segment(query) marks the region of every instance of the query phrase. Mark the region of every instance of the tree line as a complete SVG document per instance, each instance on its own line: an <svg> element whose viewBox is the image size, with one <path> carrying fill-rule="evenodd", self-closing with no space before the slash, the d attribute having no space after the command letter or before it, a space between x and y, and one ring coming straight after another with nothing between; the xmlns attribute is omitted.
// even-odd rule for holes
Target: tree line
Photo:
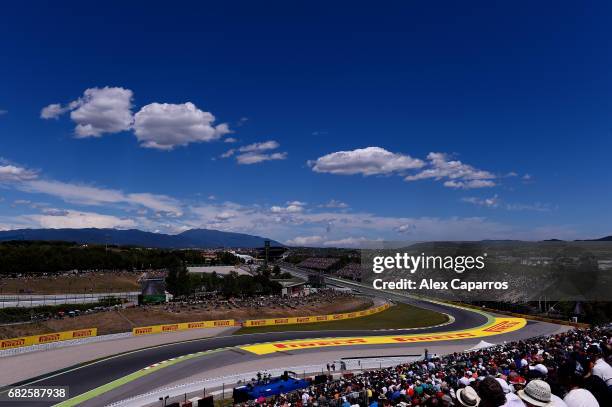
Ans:
<svg viewBox="0 0 612 407"><path fill-rule="evenodd" d="M149 249L145 248L96 245L82 245L68 242L28 241L10 241L0 243L0 275L55 273L75 270L80 271L122 271L147 270L165 270L183 265L197 265L204 264L204 259L198 250L189 250ZM235 264L241 260L229 253L221 252L212 264Z"/></svg>
<svg viewBox="0 0 612 407"><path fill-rule="evenodd" d="M183 265L178 265L169 269L166 279L166 290L176 297L187 297L198 292L216 292L228 297L263 295L281 294L282 285L276 281L272 280L272 277L279 278L290 278L291 276L287 273L281 273L279 267L275 266L272 270L260 267L255 275L240 275L233 271L224 276L220 276L216 272L191 274L187 272L187 268Z"/></svg>

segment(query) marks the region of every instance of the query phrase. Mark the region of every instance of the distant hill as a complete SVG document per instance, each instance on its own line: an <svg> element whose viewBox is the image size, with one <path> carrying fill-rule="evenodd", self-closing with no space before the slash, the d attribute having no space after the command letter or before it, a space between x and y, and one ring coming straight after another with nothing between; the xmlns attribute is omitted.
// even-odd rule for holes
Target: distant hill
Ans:
<svg viewBox="0 0 612 407"><path fill-rule="evenodd" d="M612 235L608 236L596 239L577 240L574 241L596 241L603 242L612 241Z"/></svg>
<svg viewBox="0 0 612 407"><path fill-rule="evenodd" d="M246 234L206 229L191 229L176 235L147 232L135 229L124 230L110 229L84 228L86 229L22 229L6 231L0 231L0 241L21 240L66 241L93 244L109 244L127 246L134 246L158 248L206 248L229 247L241 247L248 248L263 247L265 238ZM280 242L271 240L271 246L283 246Z"/></svg>
<svg viewBox="0 0 612 407"><path fill-rule="evenodd" d="M612 241L612 235L604 237L598 239L594 239L591 241Z"/></svg>

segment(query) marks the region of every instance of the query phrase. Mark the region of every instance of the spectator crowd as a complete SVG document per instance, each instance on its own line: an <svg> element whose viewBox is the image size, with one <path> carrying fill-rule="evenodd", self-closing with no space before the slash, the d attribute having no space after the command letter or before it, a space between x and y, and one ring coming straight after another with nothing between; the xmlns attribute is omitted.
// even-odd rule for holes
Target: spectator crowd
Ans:
<svg viewBox="0 0 612 407"><path fill-rule="evenodd" d="M299 309L306 306L312 306L337 303L341 303L344 300L356 297L353 294L333 289L317 289L316 295L300 295L292 296L270 295L263 295L232 297L228 299L224 295L216 293L206 293L185 300L173 301L164 305L164 310L172 312L179 312L183 309L190 309L194 310L201 309L205 311L220 309L230 310L233 309L245 309L268 310L276 308L282 308Z"/></svg>
<svg viewBox="0 0 612 407"><path fill-rule="evenodd" d="M311 406L355 407L359 406L380 407L392 406L415 407L612 407L612 370L610 366L612 351L612 340L610 327L574 330L552 336L530 339L478 350L452 354L379 370L366 371L357 375L349 373L333 381L329 375L327 382L265 400L261 399L248 403L263 406L296 407Z"/></svg>

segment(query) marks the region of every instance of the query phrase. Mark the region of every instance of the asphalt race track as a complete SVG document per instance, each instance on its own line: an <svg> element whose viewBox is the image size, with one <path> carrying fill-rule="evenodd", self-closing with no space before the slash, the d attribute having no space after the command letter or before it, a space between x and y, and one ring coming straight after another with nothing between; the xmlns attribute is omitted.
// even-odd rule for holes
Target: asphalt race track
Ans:
<svg viewBox="0 0 612 407"><path fill-rule="evenodd" d="M384 335L384 332L368 330L355 331L317 331L265 333L206 338L158 346L125 353L82 365L65 369L23 382L17 385L54 386L69 386L71 398L92 390L158 362L194 353L223 348L231 348L249 344L287 340L335 337L351 337ZM192 360L180 362L180 370L177 365L164 369L157 373L145 376L89 401L83 405L100 406L148 391L163 385L171 379L163 377L169 374L172 381L180 380L182 375L186 378L198 370L206 370L208 366L230 365L249 358L262 357L248 352L231 349L215 353L197 361ZM383 292L376 292L378 296L451 315L454 319L453 323L442 326L422 329L394 330L393 335L458 331L478 327L487 323L489 319L486 314L438 303L434 303ZM46 406L54 404L49 402L20 402L18 406ZM545 334L545 330L534 334ZM523 337L529 336L524 331ZM42 351L39 356L45 357Z"/></svg>

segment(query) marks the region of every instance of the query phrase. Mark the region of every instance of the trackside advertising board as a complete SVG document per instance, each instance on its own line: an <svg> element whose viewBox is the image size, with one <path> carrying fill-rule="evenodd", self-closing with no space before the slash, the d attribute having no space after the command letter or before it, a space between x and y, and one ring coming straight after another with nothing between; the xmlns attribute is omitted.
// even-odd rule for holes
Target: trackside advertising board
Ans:
<svg viewBox="0 0 612 407"><path fill-rule="evenodd" d="M266 319L246 320L243 324L244 327L251 327L277 325L301 324L332 321L362 317L381 312L389 308L391 306L387 303L380 306L366 310L340 314L334 314L314 316L296 317L283 317Z"/></svg>
<svg viewBox="0 0 612 407"><path fill-rule="evenodd" d="M133 328L132 334L136 336L152 334L163 333L196 329L211 328L230 327L234 325L235 322L232 318L227 320L219 320L203 321L180 323L159 325L140 327Z"/></svg>
<svg viewBox="0 0 612 407"><path fill-rule="evenodd" d="M0 350L43 344L54 342L92 337L97 335L97 328L88 328L76 330L51 333L7 339L0 340Z"/></svg>
<svg viewBox="0 0 612 407"><path fill-rule="evenodd" d="M372 336L354 337L328 338L284 341L242 346L240 348L255 354L260 355L268 354L276 352L284 352L294 350L341 346L402 344L467 339L472 339L507 333L524 328L527 322L522 318L495 318L493 323L482 327L468 330L423 334L399 335Z"/></svg>

